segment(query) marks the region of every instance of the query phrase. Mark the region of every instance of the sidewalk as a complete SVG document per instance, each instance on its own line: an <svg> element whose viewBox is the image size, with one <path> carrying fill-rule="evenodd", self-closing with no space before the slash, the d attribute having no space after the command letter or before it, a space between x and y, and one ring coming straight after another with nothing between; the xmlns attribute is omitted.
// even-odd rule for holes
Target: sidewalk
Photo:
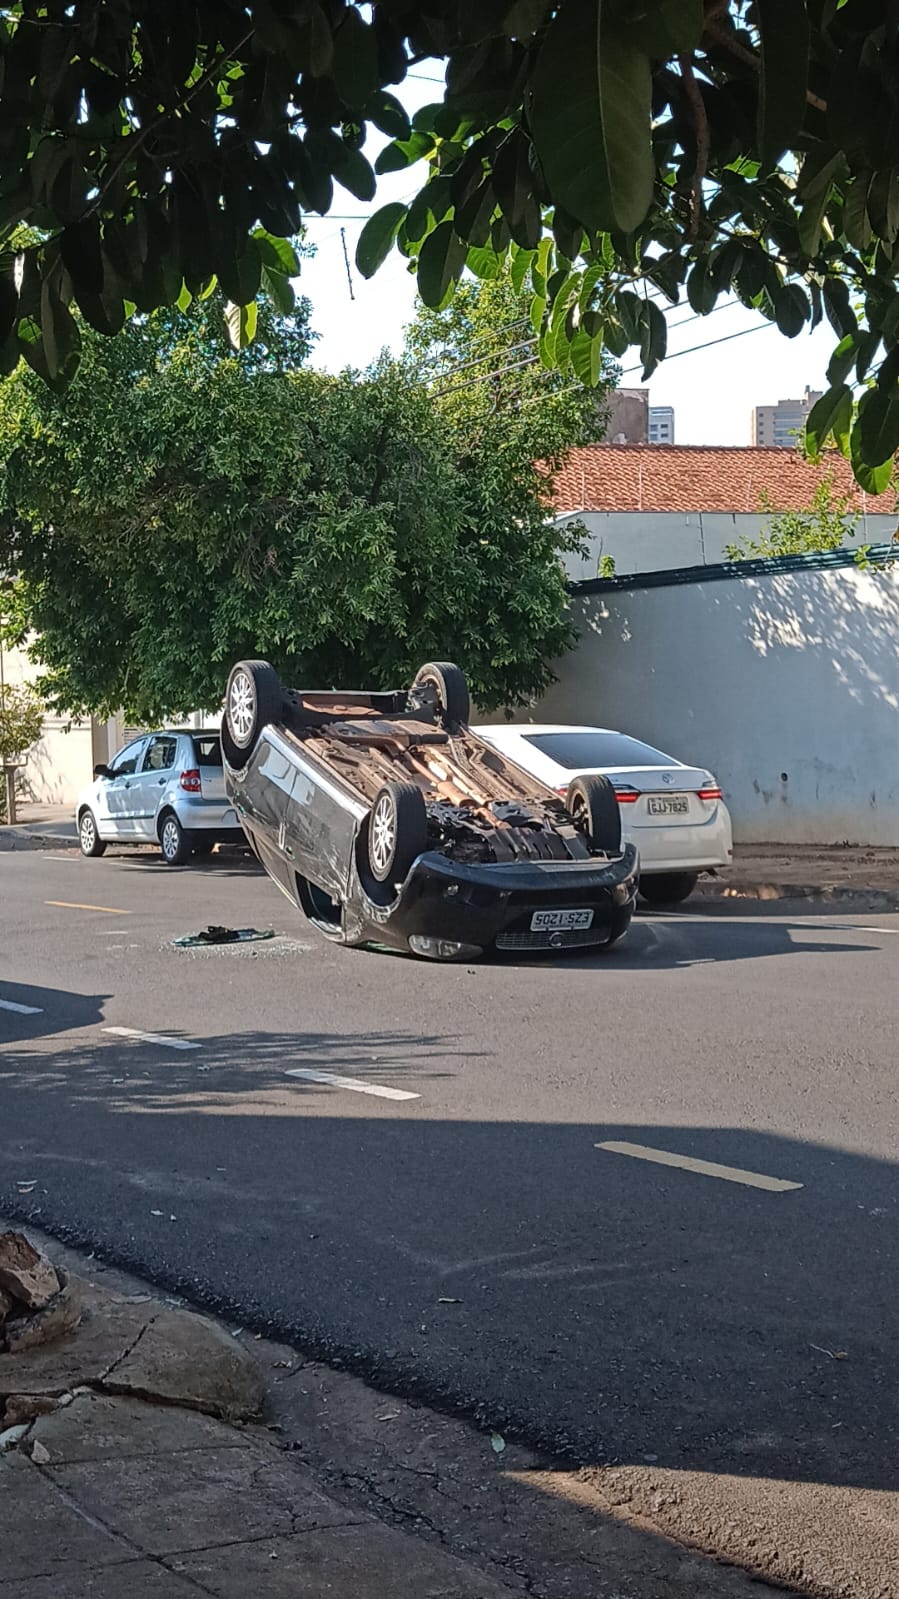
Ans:
<svg viewBox="0 0 899 1599"><path fill-rule="evenodd" d="M260 1592L273 1599L507 1599L511 1590L472 1565L333 1497L262 1428L250 1425L265 1409L265 1391L258 1363L223 1328L145 1294L114 1294L71 1276L65 1288L80 1298L83 1321L78 1331L0 1357L0 1597L9 1599L195 1599L198 1594L234 1599Z"/></svg>
<svg viewBox="0 0 899 1599"><path fill-rule="evenodd" d="M831 900L863 900L868 908L899 909L899 849L878 849L854 846L820 846L736 845L732 867L717 877L701 877L694 897L749 898L764 900L796 899Z"/></svg>

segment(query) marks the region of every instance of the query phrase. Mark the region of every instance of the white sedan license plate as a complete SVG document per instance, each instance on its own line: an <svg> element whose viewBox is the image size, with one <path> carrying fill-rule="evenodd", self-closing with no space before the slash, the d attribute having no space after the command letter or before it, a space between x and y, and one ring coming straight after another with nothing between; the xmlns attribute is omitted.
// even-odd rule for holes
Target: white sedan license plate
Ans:
<svg viewBox="0 0 899 1599"><path fill-rule="evenodd" d="M567 910L555 910L537 911L532 914L530 927L532 931L566 931L588 929L592 925L594 913L592 909L569 909Z"/></svg>
<svg viewBox="0 0 899 1599"><path fill-rule="evenodd" d="M657 797L650 797L648 801L649 814L658 816L681 815L689 815L689 802L686 795L665 795Z"/></svg>

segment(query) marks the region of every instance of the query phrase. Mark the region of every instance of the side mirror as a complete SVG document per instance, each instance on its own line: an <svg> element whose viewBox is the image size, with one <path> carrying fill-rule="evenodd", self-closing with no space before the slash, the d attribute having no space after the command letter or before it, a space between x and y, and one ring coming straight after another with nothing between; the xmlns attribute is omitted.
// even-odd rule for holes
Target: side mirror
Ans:
<svg viewBox="0 0 899 1599"><path fill-rule="evenodd" d="M95 778L108 778L110 775L110 769L108 765L104 764L99 764L94 767L93 774Z"/></svg>

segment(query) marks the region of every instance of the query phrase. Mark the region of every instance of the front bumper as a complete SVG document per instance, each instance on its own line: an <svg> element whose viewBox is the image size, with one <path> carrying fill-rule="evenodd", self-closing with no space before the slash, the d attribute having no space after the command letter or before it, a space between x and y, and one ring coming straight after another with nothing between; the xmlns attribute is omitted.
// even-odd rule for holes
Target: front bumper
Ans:
<svg viewBox="0 0 899 1599"><path fill-rule="evenodd" d="M394 899L379 905L355 873L344 909L344 933L353 942L374 941L408 951L412 938L460 945L469 952L494 947L523 950L599 947L617 941L627 929L634 911L638 872L637 853L633 845L626 845L621 856L587 861L463 865L435 851L420 855ZM530 924L534 911L592 909L592 927L565 932L533 933Z"/></svg>

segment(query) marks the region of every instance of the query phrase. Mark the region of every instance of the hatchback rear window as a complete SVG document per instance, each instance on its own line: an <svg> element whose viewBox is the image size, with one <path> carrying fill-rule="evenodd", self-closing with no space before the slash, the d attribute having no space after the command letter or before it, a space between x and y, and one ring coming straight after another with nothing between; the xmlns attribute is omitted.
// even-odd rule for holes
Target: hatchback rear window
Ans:
<svg viewBox="0 0 899 1599"><path fill-rule="evenodd" d="M201 736L194 736L193 741L198 767L223 767L223 759L220 738L214 735L205 737Z"/></svg>
<svg viewBox="0 0 899 1599"><path fill-rule="evenodd" d="M556 733L525 735L525 741L566 769L578 771L590 768L612 768L672 764L671 758L653 747L629 736L610 731L573 731Z"/></svg>

